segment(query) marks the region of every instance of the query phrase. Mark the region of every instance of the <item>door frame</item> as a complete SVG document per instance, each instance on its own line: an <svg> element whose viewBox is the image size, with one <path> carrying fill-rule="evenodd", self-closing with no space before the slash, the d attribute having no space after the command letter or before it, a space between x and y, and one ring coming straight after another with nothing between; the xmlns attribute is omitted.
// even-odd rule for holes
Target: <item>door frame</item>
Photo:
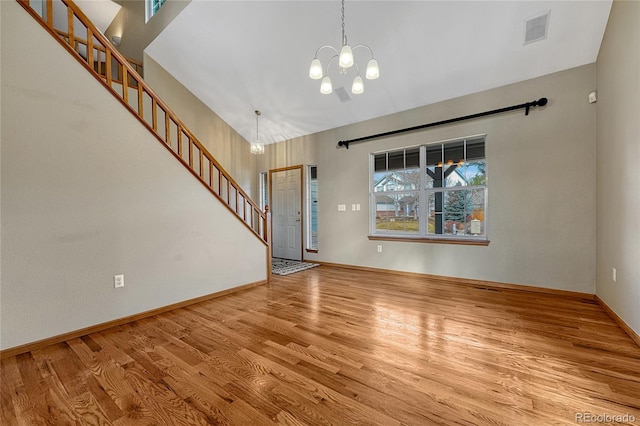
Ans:
<svg viewBox="0 0 640 426"><path fill-rule="evenodd" d="M300 221L301 230L300 234L301 238L300 244L301 256L302 261L304 261L304 219L305 215L303 199L304 199L304 189L305 185L304 174L304 167L301 163L300 165L271 169L268 172L269 200L270 211L272 212L271 221L273 221L272 196L273 191L272 184L272 174L282 172L299 169L300 175L300 209L301 223ZM273 222L270 226L273 234ZM271 238L273 242L273 236Z"/></svg>

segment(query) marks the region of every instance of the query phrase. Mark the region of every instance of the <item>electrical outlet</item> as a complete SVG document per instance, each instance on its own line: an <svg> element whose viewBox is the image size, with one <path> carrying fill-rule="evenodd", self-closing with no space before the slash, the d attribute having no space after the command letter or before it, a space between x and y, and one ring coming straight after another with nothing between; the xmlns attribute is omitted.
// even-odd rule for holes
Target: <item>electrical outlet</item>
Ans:
<svg viewBox="0 0 640 426"><path fill-rule="evenodd" d="M612 278L613 282L616 282L617 278L617 272L616 268L612 268Z"/></svg>
<svg viewBox="0 0 640 426"><path fill-rule="evenodd" d="M124 275L122 274L120 275L114 275L114 288L120 288L124 287Z"/></svg>
<svg viewBox="0 0 640 426"><path fill-rule="evenodd" d="M378 244L380 245L377 245L377 251L378 253L382 253L382 245Z"/></svg>

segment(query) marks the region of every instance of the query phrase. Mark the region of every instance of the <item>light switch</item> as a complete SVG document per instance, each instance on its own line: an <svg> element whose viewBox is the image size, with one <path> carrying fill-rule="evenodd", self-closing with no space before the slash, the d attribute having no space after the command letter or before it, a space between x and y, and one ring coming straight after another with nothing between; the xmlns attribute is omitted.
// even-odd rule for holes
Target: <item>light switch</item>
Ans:
<svg viewBox="0 0 640 426"><path fill-rule="evenodd" d="M346 211L346 205L344 204L339 204L338 207L338 211Z"/></svg>

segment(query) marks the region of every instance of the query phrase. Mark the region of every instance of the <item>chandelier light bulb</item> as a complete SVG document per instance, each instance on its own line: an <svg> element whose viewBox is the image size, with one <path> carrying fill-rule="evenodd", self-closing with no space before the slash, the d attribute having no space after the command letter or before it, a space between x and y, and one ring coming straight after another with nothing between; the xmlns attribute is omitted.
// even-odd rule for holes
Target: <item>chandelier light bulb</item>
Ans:
<svg viewBox="0 0 640 426"><path fill-rule="evenodd" d="M250 150L251 154L259 155L264 153L264 144L257 140L255 142L251 144L251 146Z"/></svg>
<svg viewBox="0 0 640 426"><path fill-rule="evenodd" d="M355 94L362 94L364 91L364 87L362 78L358 75L354 78L352 86L352 93Z"/></svg>
<svg viewBox="0 0 640 426"><path fill-rule="evenodd" d="M323 94L331 94L332 92L332 83L330 77L326 76L322 79L320 91Z"/></svg>
<svg viewBox="0 0 640 426"><path fill-rule="evenodd" d="M318 58L314 58L311 63L311 64L309 72L309 76L310 78L315 80L320 79L323 77L323 72L321 63L319 59Z"/></svg>
<svg viewBox="0 0 640 426"><path fill-rule="evenodd" d="M347 44L345 44L342 48L339 57L339 66L342 68L348 68L352 66L353 66L354 62L353 53L351 47Z"/></svg>
<svg viewBox="0 0 640 426"><path fill-rule="evenodd" d="M376 59L372 58L373 59L370 59L367 65L366 72L366 78L370 80L377 79L379 76L379 69L378 64Z"/></svg>

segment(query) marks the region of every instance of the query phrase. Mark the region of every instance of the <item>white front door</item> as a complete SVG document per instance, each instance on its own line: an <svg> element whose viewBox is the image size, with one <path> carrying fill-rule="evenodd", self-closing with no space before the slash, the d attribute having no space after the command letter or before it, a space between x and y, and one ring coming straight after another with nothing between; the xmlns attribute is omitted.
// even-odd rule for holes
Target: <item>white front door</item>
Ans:
<svg viewBox="0 0 640 426"><path fill-rule="evenodd" d="M301 169L284 170L271 173L272 183L272 234L273 240L272 251L273 257L302 261L302 243L301 232L302 228L301 193Z"/></svg>

